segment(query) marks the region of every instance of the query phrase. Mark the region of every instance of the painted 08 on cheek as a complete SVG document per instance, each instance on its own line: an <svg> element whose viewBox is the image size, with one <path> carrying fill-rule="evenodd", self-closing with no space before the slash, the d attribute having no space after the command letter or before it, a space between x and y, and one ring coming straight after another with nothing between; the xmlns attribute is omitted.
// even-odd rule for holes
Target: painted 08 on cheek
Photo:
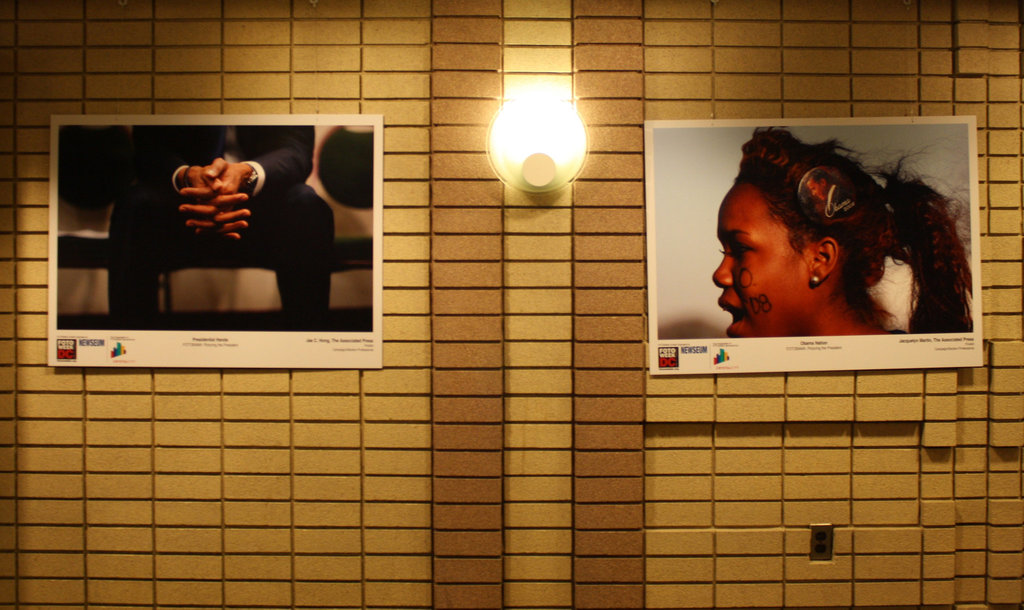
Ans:
<svg viewBox="0 0 1024 610"><path fill-rule="evenodd" d="M723 260L713 274L713 282L723 290L717 304L732 316L732 322L726 330L727 336L736 337L780 336L800 334L804 312L801 306L803 292L800 285L801 269L805 269L800 255L791 247L786 228L769 213L767 204L758 189L748 184L740 184L733 187L726 196L719 211L718 237L723 247Z"/></svg>

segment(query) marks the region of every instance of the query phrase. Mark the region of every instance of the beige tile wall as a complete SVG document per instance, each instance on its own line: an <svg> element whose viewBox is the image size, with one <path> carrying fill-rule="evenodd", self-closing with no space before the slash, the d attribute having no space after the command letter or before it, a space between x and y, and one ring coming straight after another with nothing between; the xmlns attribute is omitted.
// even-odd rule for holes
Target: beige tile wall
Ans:
<svg viewBox="0 0 1024 610"><path fill-rule="evenodd" d="M1021 6L1009 0L166 0L0 0L0 423L0 603L8 607L458 607L462 608L888 606L1016 607L1022 602L1024 387L1021 244ZM379 113L385 115L385 368L379 371L83 370L47 368L45 354L48 122L53 113L291 113ZM986 366L969 370L781 374L653 379L646 375L642 123L644 119L948 115L971 114L978 118ZM591 132L590 160L575 187L537 202L501 187L485 160L486 127L501 98L538 81L573 93ZM808 562L809 523L836 524L836 559Z"/></svg>

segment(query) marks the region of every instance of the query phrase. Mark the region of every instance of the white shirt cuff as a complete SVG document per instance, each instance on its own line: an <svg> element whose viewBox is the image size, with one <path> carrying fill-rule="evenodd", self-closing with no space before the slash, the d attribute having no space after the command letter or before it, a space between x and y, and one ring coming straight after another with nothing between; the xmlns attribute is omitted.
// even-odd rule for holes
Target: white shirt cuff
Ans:
<svg viewBox="0 0 1024 610"><path fill-rule="evenodd" d="M176 177L181 170L185 167L186 174L184 182L185 182L187 186L187 175L188 165L181 165L172 173L171 180L172 187L174 191L180 193L180 190L178 182L176 179Z"/></svg>
<svg viewBox="0 0 1024 610"><path fill-rule="evenodd" d="M244 161L253 168L257 175L257 181L253 192L253 196L257 195L262 189L266 180L266 173L262 165L254 161Z"/></svg>

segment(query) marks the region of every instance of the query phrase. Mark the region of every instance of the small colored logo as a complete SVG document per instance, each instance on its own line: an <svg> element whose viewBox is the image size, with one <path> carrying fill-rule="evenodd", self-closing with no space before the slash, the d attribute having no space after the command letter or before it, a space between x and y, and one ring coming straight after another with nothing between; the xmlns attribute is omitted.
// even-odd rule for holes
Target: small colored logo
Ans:
<svg viewBox="0 0 1024 610"><path fill-rule="evenodd" d="M124 356L126 352L125 346L120 342L116 342L116 343L111 350L111 358L116 358Z"/></svg>
<svg viewBox="0 0 1024 610"><path fill-rule="evenodd" d="M714 357L713 361L715 365L721 364L729 360L729 355L725 350L720 348L718 352Z"/></svg>
<svg viewBox="0 0 1024 610"><path fill-rule="evenodd" d="M659 359L658 367L661 369L674 369L679 367L678 347L661 347L658 349Z"/></svg>
<svg viewBox="0 0 1024 610"><path fill-rule="evenodd" d="M77 341L74 339L56 339L57 360L68 361L74 361L77 357Z"/></svg>

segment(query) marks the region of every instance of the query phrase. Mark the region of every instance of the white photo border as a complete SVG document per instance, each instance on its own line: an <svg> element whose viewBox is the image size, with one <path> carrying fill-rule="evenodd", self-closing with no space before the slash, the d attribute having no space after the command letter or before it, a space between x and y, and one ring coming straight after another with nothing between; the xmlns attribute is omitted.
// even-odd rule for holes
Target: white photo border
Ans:
<svg viewBox="0 0 1024 610"><path fill-rule="evenodd" d="M273 368L322 369L382 369L382 241L384 120L382 115L362 114L356 115L310 114L306 115L53 115L50 127L48 283L47 365L60 367ZM317 128L352 127L363 131L372 130L372 209L360 211L372 226L364 228L372 238L371 284L367 291L371 301L369 331L241 330L143 330L58 328L58 188L59 132L61 127L75 125L95 127L149 125L214 126L313 126Z"/></svg>
<svg viewBox="0 0 1024 610"><path fill-rule="evenodd" d="M976 124L974 116L835 119L719 120L653 120L645 122L645 195L646 203L649 331L648 351L650 375L667 375L962 367L983 365L982 307ZM890 161L909 154L910 161L938 153L956 169L943 168L946 185L969 209L964 215L972 276L972 331L962 333L754 338L731 338L724 335L729 318L715 303L721 291L710 279L721 258L716 235L717 209L738 170L741 144L748 140L756 127L787 127L800 139L813 143L833 138L857 152L877 155L880 161ZM670 320L682 320L675 328Z"/></svg>

